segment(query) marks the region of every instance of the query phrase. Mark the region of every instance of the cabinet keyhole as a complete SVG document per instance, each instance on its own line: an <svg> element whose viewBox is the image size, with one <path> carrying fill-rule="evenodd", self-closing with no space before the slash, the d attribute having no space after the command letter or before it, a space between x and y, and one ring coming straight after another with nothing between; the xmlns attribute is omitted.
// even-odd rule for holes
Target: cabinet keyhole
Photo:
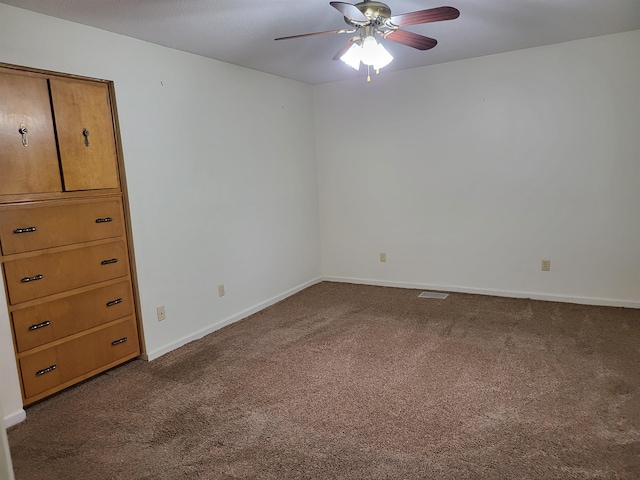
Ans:
<svg viewBox="0 0 640 480"><path fill-rule="evenodd" d="M28 145L28 140L27 136L28 130L25 125L26 124L21 124L19 130L18 129L19 132L22 136L22 143L24 147L27 147Z"/></svg>

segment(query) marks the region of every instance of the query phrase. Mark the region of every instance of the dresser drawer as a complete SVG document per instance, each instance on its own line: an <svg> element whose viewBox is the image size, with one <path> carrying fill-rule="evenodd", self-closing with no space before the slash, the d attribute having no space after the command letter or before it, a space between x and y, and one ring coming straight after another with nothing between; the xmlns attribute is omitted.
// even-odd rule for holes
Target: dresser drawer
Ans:
<svg viewBox="0 0 640 480"><path fill-rule="evenodd" d="M10 303L15 304L91 284L128 275L128 261L127 248L124 242L120 240L115 242L50 254L4 262L5 276Z"/></svg>
<svg viewBox="0 0 640 480"><path fill-rule="evenodd" d="M31 307L13 311L12 318L15 339L18 352L23 352L30 349L130 315L133 313L133 306L131 286L128 279L119 283Z"/></svg>
<svg viewBox="0 0 640 480"><path fill-rule="evenodd" d="M69 203L53 205L13 205L0 207L0 239L3 254L7 255L72 244L120 236L124 234L124 225L122 205L119 198L85 203Z"/></svg>
<svg viewBox="0 0 640 480"><path fill-rule="evenodd" d="M125 357L139 353L139 349L136 323L132 317L123 321L94 332L20 358L19 362L23 382L24 396L28 398L93 371Z"/></svg>

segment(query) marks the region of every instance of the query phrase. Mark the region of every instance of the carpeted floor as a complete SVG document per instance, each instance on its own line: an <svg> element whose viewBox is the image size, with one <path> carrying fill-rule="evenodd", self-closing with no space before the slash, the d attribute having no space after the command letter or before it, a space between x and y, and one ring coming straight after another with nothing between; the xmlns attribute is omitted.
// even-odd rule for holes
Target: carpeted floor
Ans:
<svg viewBox="0 0 640 480"><path fill-rule="evenodd" d="M122 479L131 480L190 479L636 479L640 478L640 311L451 293L446 300L420 299L419 291L323 282L244 320L150 362L134 361L28 408L26 421L8 431L17 480Z"/></svg>

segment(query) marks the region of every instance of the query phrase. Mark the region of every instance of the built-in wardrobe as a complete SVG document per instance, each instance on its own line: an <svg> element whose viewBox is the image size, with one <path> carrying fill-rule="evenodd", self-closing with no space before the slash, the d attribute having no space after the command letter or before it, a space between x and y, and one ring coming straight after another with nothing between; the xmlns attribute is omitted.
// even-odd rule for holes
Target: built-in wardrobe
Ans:
<svg viewBox="0 0 640 480"><path fill-rule="evenodd" d="M140 355L142 346L134 262L123 161L113 82L0 64L0 251L9 316L24 406L32 403Z"/></svg>

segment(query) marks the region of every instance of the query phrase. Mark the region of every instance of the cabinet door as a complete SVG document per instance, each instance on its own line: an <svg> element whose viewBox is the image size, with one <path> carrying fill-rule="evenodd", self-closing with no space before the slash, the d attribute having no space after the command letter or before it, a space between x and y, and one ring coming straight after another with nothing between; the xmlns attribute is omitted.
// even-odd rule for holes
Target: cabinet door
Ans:
<svg viewBox="0 0 640 480"><path fill-rule="evenodd" d="M97 82L52 78L50 82L53 107L59 146L64 187L65 191L114 188L119 187L115 141L108 88L107 84Z"/></svg>
<svg viewBox="0 0 640 480"><path fill-rule="evenodd" d="M0 72L0 194L19 194L45 192L58 192L62 190L56 144L53 127L49 90L46 79ZM22 127L27 128L24 138L20 131Z"/></svg>

